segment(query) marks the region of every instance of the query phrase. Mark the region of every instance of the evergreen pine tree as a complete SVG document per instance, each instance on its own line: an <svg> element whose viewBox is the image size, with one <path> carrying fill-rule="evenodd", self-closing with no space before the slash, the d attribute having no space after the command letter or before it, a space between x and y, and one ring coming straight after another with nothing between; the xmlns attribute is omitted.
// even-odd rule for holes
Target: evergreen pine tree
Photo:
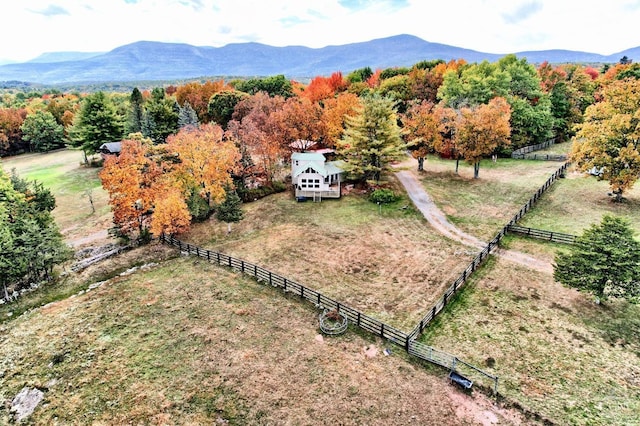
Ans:
<svg viewBox="0 0 640 426"><path fill-rule="evenodd" d="M372 179L379 183L382 172L389 167L389 163L402 157L406 148L401 135L401 130L398 125L396 112L392 100L376 94L370 97L366 97L362 100L363 105L358 114L352 117L346 116L347 127L342 140L338 142L339 152L345 162L344 169L351 178L361 181Z"/></svg>
<svg viewBox="0 0 640 426"><path fill-rule="evenodd" d="M227 188L224 201L218 206L216 214L217 218L227 224L228 228L227 232L231 233L231 223L236 223L243 219L244 213L240 207L242 202L235 190Z"/></svg>
<svg viewBox="0 0 640 426"><path fill-rule="evenodd" d="M598 301L605 300L609 297L621 297L631 301L636 301L640 295L640 242L634 239L634 232L624 219L605 215L600 224L593 225L577 238L569 253L559 253L556 257L556 263L554 271L554 278L563 285L592 293L597 297Z"/></svg>
<svg viewBox="0 0 640 426"><path fill-rule="evenodd" d="M188 101L185 101L183 106L179 107L178 124L179 128L188 127L197 127L199 123L198 117L196 111L192 107Z"/></svg>

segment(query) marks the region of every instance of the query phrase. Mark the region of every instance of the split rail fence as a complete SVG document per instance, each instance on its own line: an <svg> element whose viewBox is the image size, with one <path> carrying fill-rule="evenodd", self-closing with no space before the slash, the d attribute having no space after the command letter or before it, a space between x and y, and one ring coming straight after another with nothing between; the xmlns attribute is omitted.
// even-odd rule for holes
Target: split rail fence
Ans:
<svg viewBox="0 0 640 426"><path fill-rule="evenodd" d="M311 302L319 309L334 309L348 318L349 322L354 325L402 347L410 354L418 358L451 370L461 366L466 366L470 372L475 372L489 379L493 384L493 389L497 394L498 377L492 375L459 359L455 356L412 340L406 333L331 298L319 292L252 263L222 253L201 248L184 242L174 237L162 234L160 238L160 242L176 247L183 253L195 255L208 261L254 277L258 282L281 289L285 292Z"/></svg>
<svg viewBox="0 0 640 426"><path fill-rule="evenodd" d="M162 235L159 241L176 247L182 252L199 257L253 277L259 282L281 289L285 292L299 297L312 303L319 309L334 309L348 318L349 322L365 330L404 348L409 354L421 359L451 370L465 370L466 374L481 375L493 382L493 388L496 394L499 378L459 359L455 356L416 341L423 331L446 306L472 275L484 262L508 232L518 232L520 228L515 224L529 211L542 195L556 180L564 176L569 163L565 163L552 174L547 180L513 217L474 258L467 267L438 300L410 333L406 333L331 298L319 292L252 263L219 252L208 250L183 242L172 236ZM554 233L554 235L568 235Z"/></svg>
<svg viewBox="0 0 640 426"><path fill-rule="evenodd" d="M523 235L530 237L554 242L568 244L574 244L576 237L576 235L569 234L550 231L514 225L509 225L508 232Z"/></svg>

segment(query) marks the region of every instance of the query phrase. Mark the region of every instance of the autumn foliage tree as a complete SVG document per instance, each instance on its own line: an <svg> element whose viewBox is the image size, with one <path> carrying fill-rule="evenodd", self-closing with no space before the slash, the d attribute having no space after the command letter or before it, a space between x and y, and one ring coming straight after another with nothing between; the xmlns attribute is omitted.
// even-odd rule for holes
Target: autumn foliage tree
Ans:
<svg viewBox="0 0 640 426"><path fill-rule="evenodd" d="M114 223L122 235L131 235L135 234L139 237L145 237L148 233L151 216L158 194L158 181L162 174L162 169L155 161L147 156L147 148L151 143L138 140L123 140L121 147L121 153L117 156L108 156L99 175L104 189L108 192L114 218Z"/></svg>
<svg viewBox="0 0 640 426"><path fill-rule="evenodd" d="M151 232L155 235L168 234L168 235L177 234L185 232L190 228L191 216L183 195L178 187L165 186L159 194L160 196L156 199L150 225Z"/></svg>
<svg viewBox="0 0 640 426"><path fill-rule="evenodd" d="M10 154L15 154L28 150L29 143L22 140L22 131L21 127L27 115L27 111L24 109L12 108L0 108L0 157Z"/></svg>
<svg viewBox="0 0 640 426"><path fill-rule="evenodd" d="M209 103L212 97L217 93L231 87L220 80L215 82L207 81L205 83L191 82L177 87L175 94L176 99L179 105L184 107L185 102L188 102L190 106L194 109L201 123L208 123L211 118L209 114Z"/></svg>
<svg viewBox="0 0 640 426"><path fill-rule="evenodd" d="M341 72L335 72L330 77L318 76L312 79L310 83L301 90L297 90L296 93L299 97L307 99L312 102L315 102L330 98L334 96L338 93L344 91L348 86L347 80L343 77Z"/></svg>
<svg viewBox="0 0 640 426"><path fill-rule="evenodd" d="M175 135L169 136L166 148L169 153L174 153L178 161L175 166L173 174L184 194L188 193L191 189L196 188L200 196L206 200L209 205L222 202L225 196L225 187L232 185L231 173L240 157L239 153L233 142L223 139L223 131L220 126L209 123L196 128L192 127L183 128Z"/></svg>
<svg viewBox="0 0 640 426"><path fill-rule="evenodd" d="M433 110L434 106L431 102L424 101L417 104L412 105L403 117L403 121L405 133L404 136L411 151L413 157L418 160L418 171L422 171L424 167L424 161L427 155L435 151L435 146L441 143L442 136L440 132L440 124Z"/></svg>
<svg viewBox="0 0 640 426"><path fill-rule="evenodd" d="M307 143L317 142L323 139L325 134L325 127L322 117L322 109L318 103L315 103L305 98L292 97L288 99L277 109L270 114L266 123L267 136L275 143L280 143L282 152L287 154L296 149L291 146L297 141L303 141Z"/></svg>
<svg viewBox="0 0 640 426"><path fill-rule="evenodd" d="M283 144L275 135L273 125L274 121L269 117L275 112L282 108L285 100L282 96L270 96L264 92L259 92L254 95L239 102L234 112L233 119L228 126L233 129L233 133L236 140L251 157L255 162L255 169L265 177L268 183L272 183L280 161L288 150L284 148Z"/></svg>
<svg viewBox="0 0 640 426"><path fill-rule="evenodd" d="M473 108L461 108L460 115L456 124L456 132L457 146L461 154L468 163L474 165L474 178L479 178L480 159L496 152L498 147L509 144L510 130L510 107L504 98L493 98L487 105L483 104Z"/></svg>
<svg viewBox="0 0 640 426"><path fill-rule="evenodd" d="M595 168L602 171L601 179L608 180L616 201L621 201L623 193L632 187L640 175L640 80L634 79L612 81L602 92L603 100L587 108L585 115L585 121L577 126L577 132L573 140L572 150L570 157L578 169L584 171Z"/></svg>
<svg viewBox="0 0 640 426"><path fill-rule="evenodd" d="M323 101L322 118L325 128L325 135L324 142L327 147L335 148L338 142L343 136L346 125L347 117L351 117L355 116L357 112L357 108L361 106L360 100L358 96L352 93L343 92L332 98L328 98Z"/></svg>

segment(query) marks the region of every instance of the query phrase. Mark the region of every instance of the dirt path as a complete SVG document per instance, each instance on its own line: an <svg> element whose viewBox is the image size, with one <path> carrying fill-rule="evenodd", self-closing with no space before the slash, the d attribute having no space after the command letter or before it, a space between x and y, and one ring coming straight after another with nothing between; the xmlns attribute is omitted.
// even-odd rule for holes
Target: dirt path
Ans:
<svg viewBox="0 0 640 426"><path fill-rule="evenodd" d="M399 180L405 188L410 198L414 204L421 212L430 224L439 232L449 238L481 250L488 244L473 236L466 233L459 229L449 222L444 214L435 204L426 191L416 175L414 162L408 161L398 166L398 168L409 168L409 170L401 170L395 173ZM553 268L550 263L534 258L524 253L510 250L500 249L495 249L493 253L511 261L545 273L553 274Z"/></svg>

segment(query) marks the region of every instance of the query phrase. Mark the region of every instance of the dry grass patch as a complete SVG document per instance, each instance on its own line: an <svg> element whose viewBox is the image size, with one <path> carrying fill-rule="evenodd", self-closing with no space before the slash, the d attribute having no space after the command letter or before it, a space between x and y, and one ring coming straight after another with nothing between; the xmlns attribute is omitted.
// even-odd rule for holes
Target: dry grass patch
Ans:
<svg viewBox="0 0 640 426"><path fill-rule="evenodd" d="M2 326L0 353L0 400L10 400L25 385L45 390L45 399L29 420L29 424L215 424L376 424L393 425L445 423L453 425L497 421L516 424L527 423L519 414L499 408L480 394L464 395L450 385L441 370L435 376L417 364L408 363L395 348L392 356L382 356L383 341L350 331L338 338L319 338L317 313L310 305L288 299L277 290L191 257L170 260L153 269L114 279L91 292L34 310ZM8 411L0 411L0 423L9 423Z"/></svg>
<svg viewBox="0 0 640 426"><path fill-rule="evenodd" d="M454 224L464 231L481 239L489 240L510 220L548 178L555 171L560 167L562 163L523 160L499 159L495 164L491 161L482 161L479 179L473 179L473 170L471 166L461 161L458 175L454 174L455 162L451 160L430 159L425 164L425 170L421 175L421 180L432 199Z"/></svg>
<svg viewBox="0 0 640 426"><path fill-rule="evenodd" d="M296 203L289 193L282 193L244 206L246 218L235 226L231 235L226 235L226 225L213 220L195 227L184 239L195 244L253 262L349 305L367 314L405 330L410 330L465 267L474 255L468 248L436 234L411 207L404 209L408 202L385 206L380 211L378 206L355 194L332 201Z"/></svg>
<svg viewBox="0 0 640 426"><path fill-rule="evenodd" d="M626 199L621 203L616 203L606 194L610 191L608 182L598 180L594 177L576 171L571 168L565 179L561 179L549 189L532 210L518 223L523 226L579 235L592 224L600 222L603 215L610 214L627 218L635 230L640 233L640 186L637 185L625 195Z"/></svg>
<svg viewBox="0 0 640 426"><path fill-rule="evenodd" d="M640 307L623 303L611 303L604 306L596 306L589 297L555 283L551 277L518 267L498 259L490 261L473 280L454 304L430 328L425 340L430 344L456 354L467 361L485 367L500 377L500 392L560 424L627 425L637 422L640 405L640 342L638 334Z"/></svg>

